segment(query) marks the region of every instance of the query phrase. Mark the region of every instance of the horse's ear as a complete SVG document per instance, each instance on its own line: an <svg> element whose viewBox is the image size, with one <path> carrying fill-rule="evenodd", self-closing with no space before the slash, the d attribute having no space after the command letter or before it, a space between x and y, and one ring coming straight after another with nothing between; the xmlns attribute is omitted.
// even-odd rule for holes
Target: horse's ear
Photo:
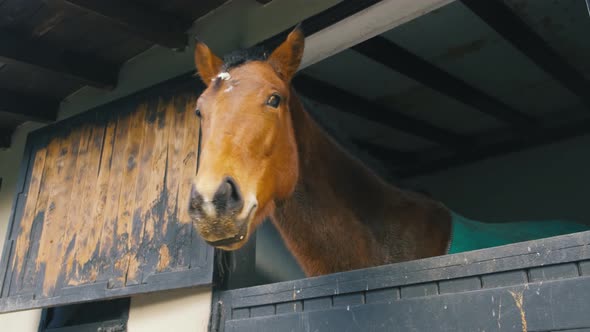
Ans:
<svg viewBox="0 0 590 332"><path fill-rule="evenodd" d="M282 44L274 50L268 59L268 61L278 73L285 81L289 82L297 71L301 62L304 51L304 43L305 38L300 25L297 25Z"/></svg>
<svg viewBox="0 0 590 332"><path fill-rule="evenodd" d="M194 58L195 56L195 65L200 76L204 83L208 86L213 78L215 78L220 72L223 65L223 61L212 52L206 44L202 42L197 40L195 47Z"/></svg>

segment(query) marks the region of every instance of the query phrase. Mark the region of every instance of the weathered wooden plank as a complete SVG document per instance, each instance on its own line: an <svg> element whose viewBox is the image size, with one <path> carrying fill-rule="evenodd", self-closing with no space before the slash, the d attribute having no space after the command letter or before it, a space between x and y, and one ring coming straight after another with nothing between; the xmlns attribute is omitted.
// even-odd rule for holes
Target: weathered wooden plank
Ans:
<svg viewBox="0 0 590 332"><path fill-rule="evenodd" d="M139 253L145 228L146 220L146 215L145 211L149 209L149 201L145 201L150 198L150 193L148 189L152 176L154 153L154 149L156 142L156 138L153 134L155 124L147 120L155 110L155 108L150 109L146 104L140 106L144 115L141 120L145 133L138 158L138 176L136 186L134 204L135 202L132 219L132 232L129 241L128 266L125 281L125 285L135 285L139 283L141 279Z"/></svg>
<svg viewBox="0 0 590 332"><path fill-rule="evenodd" d="M125 155L127 134L130 129L131 122L129 116L120 116L115 121L117 122L112 150L112 157L110 165L110 173L113 175L109 177L108 186L108 192L104 210L104 224L101 236L99 254L98 260L100 264L97 280L108 280L115 276L113 266L116 253L115 242L119 205L122 183L120 176L123 172L127 159Z"/></svg>
<svg viewBox="0 0 590 332"><path fill-rule="evenodd" d="M80 146L83 146L83 133L79 130L75 130L66 139L60 139L58 154L55 164L48 166L48 178L54 180L53 185L49 186L49 198L45 213L43 229L39 243L39 253L37 257L36 268L37 277L43 279L36 283L41 289L37 288L37 295L47 297L53 296L56 284L62 267L54 259L62 253L63 247L69 244L64 243L65 227L64 221L69 211L68 210L73 182L73 175L75 171L78 151Z"/></svg>
<svg viewBox="0 0 590 332"><path fill-rule="evenodd" d="M80 134L79 146L77 155L72 154L71 157L76 159L76 163L69 196L63 198L68 199L67 208L64 212L64 220L60 221L63 225L63 232L60 250L55 253L56 256L49 257L51 263L59 266L58 277L54 289L54 295L58 294L64 286L64 282L73 260L75 242L79 239L79 235L84 225L82 221L83 205L82 198L85 193L84 189L85 185L88 180L88 170L92 165L90 158L89 150L93 128L84 124L73 131ZM72 136L67 139L71 140Z"/></svg>
<svg viewBox="0 0 590 332"><path fill-rule="evenodd" d="M167 124L166 119L167 109L167 103L161 101L154 102L149 110L147 121L152 134L155 138L154 151L151 167L151 175L146 190L146 194L143 198L142 204L144 208L144 232L142 235L140 248L137 254L137 260L140 267L141 273L129 282L133 283L144 282L149 276L155 272L155 268L158 261L158 245L162 238L157 230L161 228L164 222L163 217L163 210L165 195L165 185L168 145L168 136L170 132L170 128Z"/></svg>
<svg viewBox="0 0 590 332"><path fill-rule="evenodd" d="M127 158L120 180L122 183L121 192L119 200L119 207L114 245L115 249L114 262L114 277L110 286L117 288L125 285L128 263L129 265L129 254L130 238L132 237L133 219L136 189L138 174L138 160L144 134L144 126L145 108L140 108L129 117L131 122L127 137L126 149L123 155Z"/></svg>
<svg viewBox="0 0 590 332"><path fill-rule="evenodd" d="M191 261L190 252L192 237L193 226L190 218L188 214L188 204L192 183L196 175L199 133L199 127L200 121L193 111L195 106L196 99L193 97L187 97L177 103L177 107L183 107L185 114L185 119L182 124L186 129L184 144L181 156L182 158L182 173L177 202L178 216L178 231L175 237L174 241L176 249L174 253L174 257L175 269L190 266Z"/></svg>
<svg viewBox="0 0 590 332"><path fill-rule="evenodd" d="M168 105L167 110L167 116L170 120L167 125L170 126L170 133L168 137L168 159L166 175L166 204L163 219L165 223L161 229L161 234L164 240L159 249L159 259L157 267L157 272L168 271L172 270L175 248L175 242L179 224L178 217L178 194L182 171L182 151L186 133L185 118L186 112L176 106L174 98Z"/></svg>
<svg viewBox="0 0 590 332"><path fill-rule="evenodd" d="M55 178L51 176L55 173L53 172L60 150L60 137L49 141L46 148L47 152L41 184L36 205L34 218L30 238L28 241L29 246L27 256L24 263L24 271L20 272L22 281L21 286L19 290L27 289L33 291L35 287L35 282L37 279L37 259L39 255L40 241L45 222L45 214L48 206L50 190L55 183Z"/></svg>
<svg viewBox="0 0 590 332"><path fill-rule="evenodd" d="M170 185L169 177L171 172L171 161L172 148L170 142L173 141L174 132L175 110L168 99L161 104L163 111L161 124L165 129L163 133L162 141L165 151L165 162L163 165L163 175L158 199L153 209L155 219L151 222L147 224L146 233L149 237L148 249L145 255L146 262L143 271L142 281L144 282L154 274L160 272L167 263L168 246L165 242L165 235L167 231L169 222L167 218L168 203L170 200L170 193L168 189Z"/></svg>
<svg viewBox="0 0 590 332"><path fill-rule="evenodd" d="M96 194L94 202L91 202L92 216L90 219L90 231L87 236L86 246L80 249L81 251L80 256L89 258L88 262L83 259L78 259L78 264L70 282L72 284L80 284L88 282L95 282L97 277L100 264L98 259L99 255L100 243L105 222L105 208L108 196L109 182L112 155L115 136L116 122L111 122L106 126L102 143L96 186L93 190Z"/></svg>
<svg viewBox="0 0 590 332"><path fill-rule="evenodd" d="M80 277L80 267L90 260L95 247L89 248L88 240L94 230L93 210L94 202L96 201L98 193L95 189L97 184L98 174L105 131L104 126L92 126L92 130L90 138L87 145L87 149L85 157L86 166L83 172L84 182L76 184L82 188L80 196L71 200L74 202L79 202L80 210L70 226L72 232L75 232L75 241L72 250L65 253L65 259L66 263L65 267L65 277L64 284L70 286L79 284Z"/></svg>
<svg viewBox="0 0 590 332"><path fill-rule="evenodd" d="M75 242L78 240L79 234L84 224L81 217L83 212L82 199L85 185L88 179L88 170L92 163L90 159L89 148L93 129L89 126L84 126L75 130L81 133L80 144L76 160L76 164L70 194L67 198L69 202L69 207L65 214L63 224L63 239L61 251L55 253L58 256L49 257L54 263L59 265L59 276L56 282L56 290L61 289L64 285L64 279L71 268L73 262Z"/></svg>
<svg viewBox="0 0 590 332"><path fill-rule="evenodd" d="M24 266L27 262L32 243L31 238L41 186L47 153L47 148L41 148L35 154L31 174L31 178L28 189L26 201L24 209L23 217L20 223L21 227L16 242L16 246L11 265L11 269L13 272L12 277L11 288L18 293L22 288L24 273Z"/></svg>

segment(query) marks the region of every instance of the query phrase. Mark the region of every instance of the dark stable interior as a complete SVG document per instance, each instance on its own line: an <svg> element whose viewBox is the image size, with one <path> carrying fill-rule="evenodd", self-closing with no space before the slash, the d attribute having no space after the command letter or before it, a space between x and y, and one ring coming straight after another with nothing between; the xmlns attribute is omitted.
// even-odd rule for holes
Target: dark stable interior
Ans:
<svg viewBox="0 0 590 332"><path fill-rule="evenodd" d="M583 156L584 145L590 143L588 136L584 136L590 127L588 90L582 92L579 83L586 83L590 76L590 40L587 35L590 26L584 2L568 1L527 1L524 6L515 1L505 1L505 6L469 5L470 1L454 2L303 69L294 80L294 84L307 109L321 126L350 152L387 180L401 187L426 193L443 202L452 209L476 220L496 222L551 219L570 220L587 223L590 219L582 198L590 194L582 185L590 160ZM222 290L303 278L304 274L283 243L275 227L268 219L244 248L230 253L218 252L216 269L223 281ZM511 29L509 34L502 27L502 23Z"/></svg>

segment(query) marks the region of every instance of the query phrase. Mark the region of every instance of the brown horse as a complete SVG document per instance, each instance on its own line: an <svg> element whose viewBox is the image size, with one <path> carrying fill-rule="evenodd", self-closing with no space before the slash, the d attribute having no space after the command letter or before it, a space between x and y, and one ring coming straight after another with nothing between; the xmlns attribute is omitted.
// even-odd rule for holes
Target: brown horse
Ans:
<svg viewBox="0 0 590 332"><path fill-rule="evenodd" d="M189 207L189 212L200 235L211 245L226 250L235 250L245 244L256 227L268 216L275 224L287 246L308 276L312 276L445 254L449 244L451 228L451 212L442 204L420 194L401 190L387 183L337 145L314 121L304 109L290 82L299 67L304 48L304 37L301 29L297 28L291 32L283 43L270 54L234 54L221 60L203 42L196 42L195 60L198 73L207 86L197 102L197 112L201 117L201 154L198 172L193 185Z"/></svg>

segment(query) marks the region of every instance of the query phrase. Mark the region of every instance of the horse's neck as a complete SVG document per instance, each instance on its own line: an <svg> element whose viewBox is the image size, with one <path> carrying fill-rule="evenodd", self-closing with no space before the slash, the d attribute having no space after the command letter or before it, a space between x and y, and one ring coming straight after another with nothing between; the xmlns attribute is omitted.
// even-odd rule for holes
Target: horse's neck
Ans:
<svg viewBox="0 0 590 332"><path fill-rule="evenodd" d="M379 221L385 203L383 197L395 196L397 190L389 186L363 165L347 153L330 138L324 132L303 109L300 102L293 92L291 108L294 129L299 155L299 179L295 191L291 197L278 204L274 220L287 245L309 276L375 265L382 259L384 249L379 246L373 237L376 231L371 227Z"/></svg>
<svg viewBox="0 0 590 332"><path fill-rule="evenodd" d="M293 124L299 157L299 183L298 190L303 190L310 195L319 195L317 204L319 208L323 207L322 199L331 198L337 201L339 206L345 206L353 210L361 216L365 216L377 207L380 202L373 200L366 200L362 198L372 195L377 195L381 197L386 194L390 194L397 189L386 183L362 163L346 151L318 125L304 109L297 96L293 101L292 110Z"/></svg>

